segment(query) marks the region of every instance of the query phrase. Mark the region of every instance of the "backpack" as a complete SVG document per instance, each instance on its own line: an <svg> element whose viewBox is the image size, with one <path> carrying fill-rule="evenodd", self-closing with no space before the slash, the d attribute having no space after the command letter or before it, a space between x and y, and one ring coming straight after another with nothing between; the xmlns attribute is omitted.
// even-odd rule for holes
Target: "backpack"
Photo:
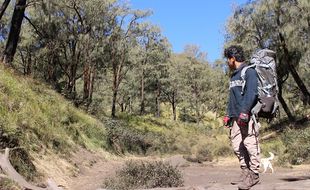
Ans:
<svg viewBox="0 0 310 190"><path fill-rule="evenodd" d="M265 118L269 121L276 117L279 109L279 105L278 94L279 90L277 80L276 67L275 56L275 52L271 50L267 49L262 49L257 51L252 55L249 66L242 69L241 73L241 77L243 81L242 94L245 86L245 73L248 68L253 68L256 70L258 77L258 101L256 105L252 108L251 112L254 117L256 116L260 117Z"/></svg>

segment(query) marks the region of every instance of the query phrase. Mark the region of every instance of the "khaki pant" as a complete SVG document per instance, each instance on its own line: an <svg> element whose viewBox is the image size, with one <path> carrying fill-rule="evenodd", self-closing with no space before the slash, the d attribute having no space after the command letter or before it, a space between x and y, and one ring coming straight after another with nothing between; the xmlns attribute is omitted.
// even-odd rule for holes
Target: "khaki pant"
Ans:
<svg viewBox="0 0 310 190"><path fill-rule="evenodd" d="M242 168L248 168L254 172L257 173L259 172L260 160L260 150L258 138L259 133L258 132L259 127L254 124L253 120L251 119L247 127L239 127L236 121L234 121L233 125L230 131L230 137L232 144L233 149L235 153L239 160L240 166Z"/></svg>

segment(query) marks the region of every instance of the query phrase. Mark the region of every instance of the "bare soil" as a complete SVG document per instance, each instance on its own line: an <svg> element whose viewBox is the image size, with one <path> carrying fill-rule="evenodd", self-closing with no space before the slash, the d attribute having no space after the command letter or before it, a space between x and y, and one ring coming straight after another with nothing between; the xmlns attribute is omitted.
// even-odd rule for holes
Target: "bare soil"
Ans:
<svg viewBox="0 0 310 190"><path fill-rule="evenodd" d="M66 167L66 172L62 172L65 177L61 177L57 172L57 176L54 174L55 181L62 185L64 189L73 190L103 190L101 187L105 178L113 176L126 160L132 159L155 160L162 160L176 166L178 166L182 173L185 181L184 183L184 187L176 188L155 188L158 190L163 190L167 189L176 190L227 190L238 189L237 187L230 184L231 180L238 178L240 172L236 158L228 158L215 161L217 162L195 163L190 163L183 159L182 155L178 155L165 158L145 157L117 157L112 155L106 154L103 157L101 153L94 153L81 149L70 158L70 162ZM306 165L288 168L283 168L274 166L275 172L273 173L260 173L261 182L252 188L252 190L306 190L310 189L310 166ZM62 167L60 163L54 163L60 167ZM48 175L53 175L53 170Z"/></svg>

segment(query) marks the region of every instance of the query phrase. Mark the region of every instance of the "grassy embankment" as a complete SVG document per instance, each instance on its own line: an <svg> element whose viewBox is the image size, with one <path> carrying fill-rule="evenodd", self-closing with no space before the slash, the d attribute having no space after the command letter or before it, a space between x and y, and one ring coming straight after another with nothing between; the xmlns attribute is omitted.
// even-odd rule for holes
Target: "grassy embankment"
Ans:
<svg viewBox="0 0 310 190"><path fill-rule="evenodd" d="M79 147L83 147L89 149L107 149L106 138L106 130L101 122L74 107L60 95L55 92L47 86L32 79L22 76L20 76L9 69L4 69L1 65L0 73L0 149L7 147L12 148L10 156L10 160L16 169L29 180L35 179L38 175L36 168L33 163L34 157L53 155L68 155Z"/></svg>

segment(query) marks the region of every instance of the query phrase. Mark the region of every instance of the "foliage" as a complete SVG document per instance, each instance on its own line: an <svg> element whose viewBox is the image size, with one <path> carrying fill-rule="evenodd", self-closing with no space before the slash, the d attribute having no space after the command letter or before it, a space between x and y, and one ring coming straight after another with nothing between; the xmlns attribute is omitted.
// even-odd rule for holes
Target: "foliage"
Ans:
<svg viewBox="0 0 310 190"><path fill-rule="evenodd" d="M184 181L181 173L178 168L173 166L167 163L160 161L151 162L143 161L138 162L130 161L125 163L125 166L120 170L119 170L114 178L107 179L104 183L104 187L111 189L120 190L150 188L167 187L178 187L183 186Z"/></svg>
<svg viewBox="0 0 310 190"><path fill-rule="evenodd" d="M107 138L108 144L111 148L113 150L117 153L119 154L123 154L128 152L130 153L141 154L145 154L151 150L156 150L154 149L159 148L164 144L161 144L159 139L163 139L160 135L150 132L144 131L140 131L134 128L132 128L128 126L123 122L119 121L110 121L107 125L106 123L107 129Z"/></svg>
<svg viewBox="0 0 310 190"><path fill-rule="evenodd" d="M282 136L282 140L286 148L284 153L285 153L282 159L289 162L289 163L297 165L305 163L309 163L310 159L309 149L310 145L309 143L310 137L310 129L306 127L306 129L295 130L287 129Z"/></svg>
<svg viewBox="0 0 310 190"><path fill-rule="evenodd" d="M232 155L232 153L228 137L228 131L220 127L220 123L217 118L210 119L206 124L201 124L178 122L174 122L169 119L155 118L149 115L145 116L133 116L124 114L120 116L120 121L110 121L106 124L108 133L107 137L108 143L114 151L122 155L123 154L130 153L147 155L170 154L183 154L187 156L191 156L206 161L211 161L216 157ZM209 135L209 139L205 137Z"/></svg>
<svg viewBox="0 0 310 190"><path fill-rule="evenodd" d="M12 181L7 179L1 179L0 177L0 189L3 190L21 190L22 188L20 187Z"/></svg>
<svg viewBox="0 0 310 190"><path fill-rule="evenodd" d="M26 15L21 33L19 47L13 64L15 68L24 74L46 82L76 105L98 116L111 114L114 118L120 112L126 112L138 114L145 114L152 113L157 116L162 115L161 102L172 104L173 119L177 121L178 109L186 108L196 122L200 122L206 111L214 111L222 114L224 103L216 104L214 102L223 102L224 94L221 87L226 79L221 69L212 68L206 61L207 52L201 52L199 47L195 45L187 45L181 55L172 55L170 42L162 33L160 28L151 23L143 21L152 13L150 11L134 10L127 3L120 1L102 1L98 0L86 1L77 0L55 1L44 1L35 1L26 7ZM4 30L2 34L4 43L7 37ZM109 110L107 104L112 105ZM7 11L9 13L12 8Z"/></svg>
<svg viewBox="0 0 310 190"><path fill-rule="evenodd" d="M31 79L22 77L12 73L11 70L5 69L1 66L0 73L0 89L0 111L1 115L0 124L0 150L7 147L17 149L12 151L11 159L16 169L26 177L32 179L35 175L35 168L31 161L31 155L43 152L47 149L51 150L55 153L68 154L79 145L88 149L101 148L106 148L106 132L102 123L81 111L77 109L59 95L45 85L38 83Z"/></svg>
<svg viewBox="0 0 310 190"><path fill-rule="evenodd" d="M27 5L16 56L12 65L14 69L25 76L17 76L0 67L0 128L0 147L21 147L16 153L17 157L24 157L16 163L28 162L28 154L37 153L45 149L51 149L57 153L66 154L79 145L90 149L97 148L112 149L119 154L133 153L146 154L180 153L202 159L211 160L219 156L232 155L227 133L222 127L218 117L224 115L228 84L228 71L223 60L217 60L214 64L207 62L207 52L202 52L197 45L187 45L181 54L173 54L168 40L162 33L159 27L144 21L152 12L141 10L133 10L126 2L113 0L93 0L89 1L77 0L32 1ZM258 0L248 2L236 8L227 23L226 45L239 44L244 47L248 58L256 48L269 48L275 50L278 56L277 72L279 79L283 107L287 104L286 112L291 111L297 115L309 114L309 76L310 51L309 44L309 0ZM284 133L284 139L269 143L263 144L264 151L280 149L277 153L292 163L300 163L308 160L308 154L291 139L297 138L297 132ZM0 48L3 48L8 37L10 17L14 7L10 6L0 22ZM306 146L309 133L305 130L299 141ZM104 124L74 107L82 108L104 122ZM28 163L29 168L19 168L30 174L33 167ZM283 145L291 148L284 151ZM294 160L292 154L301 159ZM106 118L112 114L113 120ZM67 102L62 95L71 101ZM62 94L57 95L54 90Z"/></svg>

